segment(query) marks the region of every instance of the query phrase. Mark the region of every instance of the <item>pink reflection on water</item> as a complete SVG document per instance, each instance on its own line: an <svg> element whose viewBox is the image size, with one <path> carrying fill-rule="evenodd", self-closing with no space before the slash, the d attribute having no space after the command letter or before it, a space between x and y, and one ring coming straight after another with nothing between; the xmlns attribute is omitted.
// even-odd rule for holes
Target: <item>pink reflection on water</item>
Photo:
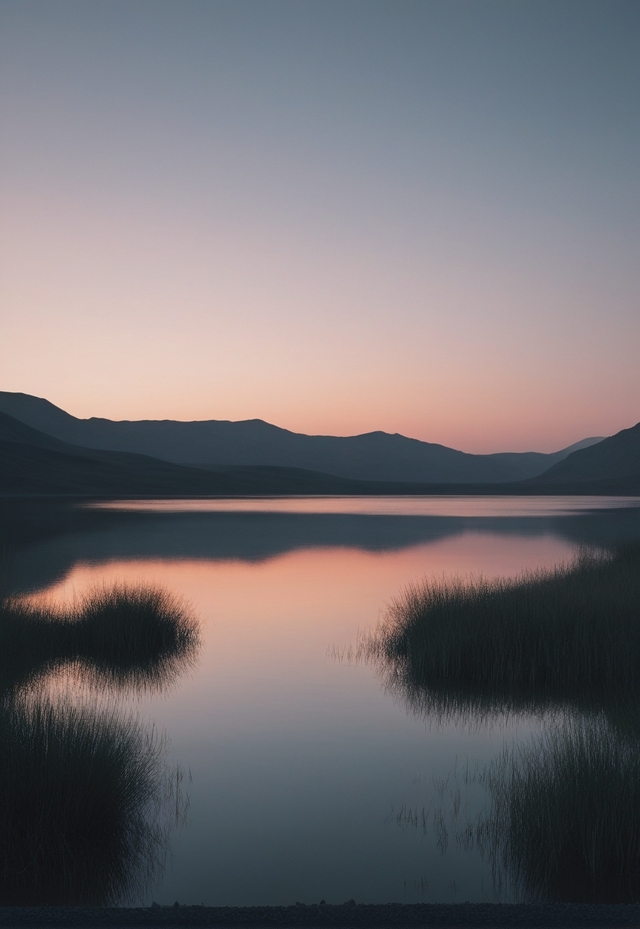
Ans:
<svg viewBox="0 0 640 929"><path fill-rule="evenodd" d="M249 663L289 666L294 654L298 664L302 655L333 643L343 646L353 642L358 631L375 625L389 601L407 585L428 577L479 574L489 577L510 576L525 570L569 561L575 556L574 546L554 536L511 537L500 534L469 532L455 537L392 552L368 552L351 548L323 548L299 550L260 562L197 560L138 560L76 565L61 582L31 597L32 602L45 602L60 606L76 601L94 587L118 583L163 585L189 601L204 624L205 637L213 635L226 654L225 667L215 673L230 674L229 655L234 654L244 670Z"/></svg>
<svg viewBox="0 0 640 929"><path fill-rule="evenodd" d="M375 627L389 601L409 583L444 574L503 576L572 559L576 549L556 536L529 536L469 532L398 551L372 552L351 548L301 549L258 562L235 560L123 559L75 566L62 581L34 598L65 605L94 587L116 583L160 584L189 600L202 625L203 646L194 671L185 674L170 695L135 696L135 712L171 735L172 757L194 773L191 822L176 844L175 870L168 874L159 900L188 899L222 904L247 902L246 882L252 887L249 903L295 901L300 881L319 879L325 893L328 882L345 878L366 898L394 898L405 874L426 860L435 899L441 899L454 871L420 836L418 848L388 825L389 806L426 801L416 778L446 777L460 758L469 757L483 763L498 753L513 730L502 727L473 734L445 727L432 730L386 693L372 667L339 660L350 657L359 633ZM469 877L468 899L482 897ZM299 872L300 849L310 850ZM361 883L362 860L366 860L368 877ZM528 731L526 719L515 724ZM274 844L285 850L274 856Z"/></svg>
<svg viewBox="0 0 640 929"><path fill-rule="evenodd" d="M92 508L147 512L270 512L277 513L428 516L497 517L551 516L605 509L640 506L640 496L618 497L602 496L483 496L441 495L437 496L343 497L267 497L125 500L88 504Z"/></svg>

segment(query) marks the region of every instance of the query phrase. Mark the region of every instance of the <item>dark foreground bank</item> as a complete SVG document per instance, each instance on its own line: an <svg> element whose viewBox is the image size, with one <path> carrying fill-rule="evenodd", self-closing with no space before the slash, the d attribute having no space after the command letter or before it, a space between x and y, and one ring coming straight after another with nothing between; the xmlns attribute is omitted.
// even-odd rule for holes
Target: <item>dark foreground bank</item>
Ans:
<svg viewBox="0 0 640 929"><path fill-rule="evenodd" d="M186 926L307 927L373 927L396 926L462 927L541 927L640 927L640 904L618 905L437 904L389 905L347 903L342 905L308 905L253 907L154 906L146 908L0 908L0 927L38 927L123 927L128 926L171 927Z"/></svg>

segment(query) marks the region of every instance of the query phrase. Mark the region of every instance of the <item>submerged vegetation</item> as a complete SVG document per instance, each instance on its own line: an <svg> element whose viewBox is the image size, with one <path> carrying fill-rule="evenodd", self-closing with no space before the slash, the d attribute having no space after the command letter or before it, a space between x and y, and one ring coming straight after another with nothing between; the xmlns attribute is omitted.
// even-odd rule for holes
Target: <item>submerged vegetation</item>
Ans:
<svg viewBox="0 0 640 929"><path fill-rule="evenodd" d="M402 597L392 604L384 624L362 646L367 657L381 660L390 687L400 690L415 710L463 711L525 709L571 703L595 706L601 700L625 702L640 696L640 545L628 545L608 554L583 554L574 565L527 573L513 580L446 580L407 589Z"/></svg>
<svg viewBox="0 0 640 929"><path fill-rule="evenodd" d="M133 718L123 719L113 712L21 699L5 702L0 709L0 900L3 905L107 904L127 899L145 886L163 862L168 840L168 828L161 819L170 781L163 759L163 744L156 734L145 732Z"/></svg>
<svg viewBox="0 0 640 929"><path fill-rule="evenodd" d="M199 641L197 623L183 603L164 590L145 587L116 586L110 589L96 589L76 606L63 611L31 604L28 600L9 598L0 601L0 686L4 689L28 684L43 673L63 663L76 663L109 683L147 688L167 685L195 658Z"/></svg>

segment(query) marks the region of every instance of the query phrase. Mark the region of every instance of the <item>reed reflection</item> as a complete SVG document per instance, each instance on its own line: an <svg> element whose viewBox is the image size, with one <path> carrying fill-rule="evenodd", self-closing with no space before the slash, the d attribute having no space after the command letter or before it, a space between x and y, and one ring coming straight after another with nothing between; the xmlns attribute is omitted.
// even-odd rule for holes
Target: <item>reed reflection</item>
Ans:
<svg viewBox="0 0 640 929"><path fill-rule="evenodd" d="M0 686L4 692L18 689L27 690L50 671L63 665L73 665L87 678L102 689L123 688L138 690L159 690L170 686L178 676L194 664L199 645L198 625L184 604L161 588L122 586L92 590L78 605L62 610L32 604L27 599L7 598L0 601Z"/></svg>

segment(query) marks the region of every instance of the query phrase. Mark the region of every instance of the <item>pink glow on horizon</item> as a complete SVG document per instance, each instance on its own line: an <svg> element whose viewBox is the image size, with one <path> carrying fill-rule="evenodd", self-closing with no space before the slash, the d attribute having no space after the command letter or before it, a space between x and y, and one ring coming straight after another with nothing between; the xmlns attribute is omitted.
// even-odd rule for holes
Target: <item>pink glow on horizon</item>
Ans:
<svg viewBox="0 0 640 929"><path fill-rule="evenodd" d="M263 420L298 433L344 435L383 430L471 452L554 451L591 435L610 435L640 421L640 264L637 259L638 107L637 4L597 5L577 30L572 4L415 3L257 3L127 4L11 0L3 5L0 182L2 210L0 388L43 396L77 417Z"/></svg>
<svg viewBox="0 0 640 929"><path fill-rule="evenodd" d="M612 298L603 280L585 281L532 282L533 269L501 269L469 263L462 283L451 253L415 268L408 278L404 267L411 256L396 256L382 269L372 261L384 242L344 243L351 258L329 253L330 281L323 280L312 236L300 230L281 230L280 241L261 245L260 267L253 266L247 283L246 251L258 251L258 240L205 229L190 233L189 248L167 232L168 215L157 232L142 225L129 207L120 206L121 215L86 215L78 205L64 221L64 205L52 210L56 224L42 223L32 205L15 202L7 218L5 298L13 313L5 320L0 348L1 388L43 396L75 416L117 419L259 419L305 434L354 435L379 429L476 453L507 451L555 451L588 436L613 434L640 421L640 366L636 365L640 316L629 322L629 294L618 297L623 318L616 320L599 311ZM217 255L223 270L215 277L207 267L208 253ZM390 309L400 300L405 310L397 317ZM135 240L149 243L140 252ZM36 251L38 272L31 274Z"/></svg>

